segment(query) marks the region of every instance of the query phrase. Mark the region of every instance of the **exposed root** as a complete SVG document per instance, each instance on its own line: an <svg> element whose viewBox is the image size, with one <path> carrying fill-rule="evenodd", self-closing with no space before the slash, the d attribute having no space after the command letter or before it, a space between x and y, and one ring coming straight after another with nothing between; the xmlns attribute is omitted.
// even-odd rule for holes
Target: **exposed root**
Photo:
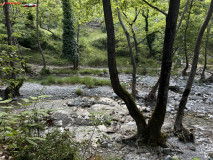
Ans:
<svg viewBox="0 0 213 160"><path fill-rule="evenodd" d="M134 144L137 140L137 135L136 134L132 136L127 138L122 139L122 143L129 145L130 145Z"/></svg>
<svg viewBox="0 0 213 160"><path fill-rule="evenodd" d="M190 142L194 143L195 141L195 137L193 133L193 129L187 130L187 129L183 127L181 130L177 131L175 131L175 135L179 138L179 140L184 142L185 143Z"/></svg>

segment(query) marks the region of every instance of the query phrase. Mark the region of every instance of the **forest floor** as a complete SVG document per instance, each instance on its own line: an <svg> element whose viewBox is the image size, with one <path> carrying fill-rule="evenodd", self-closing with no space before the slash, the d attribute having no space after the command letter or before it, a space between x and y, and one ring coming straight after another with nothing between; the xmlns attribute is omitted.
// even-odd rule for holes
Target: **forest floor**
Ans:
<svg viewBox="0 0 213 160"><path fill-rule="evenodd" d="M122 139L132 136L136 131L136 124L130 116L124 103L117 96L109 86L104 86L89 88L84 85L54 85L44 86L38 83L25 82L20 91L22 96L25 97L43 95L52 95L49 101L39 102L36 106L39 108L47 108L58 109L52 116L54 120L53 123L54 127L58 127L62 130L68 130L75 133L75 139L78 141L82 141L90 138L95 128L90 119L91 115L95 112L97 119L99 115L103 119L108 119L110 114L111 120L108 126L98 124L92 137L92 142L87 151L87 157L92 158L93 154L99 154L104 157L112 157L112 159L119 157L124 160L153 160L164 159L168 160L175 157L184 160L191 160L194 158L199 158L202 160L208 160L213 153L213 90L213 84L200 84L197 76L186 106L184 120L184 124L187 128L192 129L195 135L195 143L186 143L180 142L174 135L172 131L177 109L187 78L179 76L171 77L170 86L180 86L180 92L169 91L169 95L166 118L163 127L163 132L168 133L168 148L155 148L146 146L138 147L136 144L128 145L121 143ZM144 97L148 94L151 88L157 80L157 77L145 76L141 76L137 75L137 87L139 98L136 102L139 108L143 112L147 119L151 116L151 111L153 110L153 106L145 105ZM122 83L126 84L127 88L130 88L131 76L127 74L122 74L119 76ZM82 92L82 96L77 96L75 91L80 88ZM101 140L101 144L97 143L98 139ZM109 74L105 78L109 79ZM49 127L47 131L52 130Z"/></svg>

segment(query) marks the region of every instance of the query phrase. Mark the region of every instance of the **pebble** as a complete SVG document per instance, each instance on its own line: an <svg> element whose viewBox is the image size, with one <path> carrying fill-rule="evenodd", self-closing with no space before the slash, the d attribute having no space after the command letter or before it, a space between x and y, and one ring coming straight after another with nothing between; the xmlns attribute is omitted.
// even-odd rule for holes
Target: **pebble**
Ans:
<svg viewBox="0 0 213 160"><path fill-rule="evenodd" d="M209 157L213 159L213 151L211 152L209 152Z"/></svg>

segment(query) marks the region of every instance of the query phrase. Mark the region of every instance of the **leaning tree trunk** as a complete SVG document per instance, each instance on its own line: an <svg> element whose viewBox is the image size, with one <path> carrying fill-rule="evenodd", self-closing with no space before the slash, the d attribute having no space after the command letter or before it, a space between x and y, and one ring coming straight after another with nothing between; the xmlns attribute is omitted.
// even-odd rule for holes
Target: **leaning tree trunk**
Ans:
<svg viewBox="0 0 213 160"><path fill-rule="evenodd" d="M207 64L207 57L208 53L207 55L208 49L209 35L210 35L211 27L213 23L213 17L211 21L211 22L207 30L207 37L205 47L205 59L202 74L201 72L201 76L200 80L203 81L205 80L205 72Z"/></svg>
<svg viewBox="0 0 213 160"><path fill-rule="evenodd" d="M117 9L119 21L126 36L126 38L128 43L129 53L131 58L132 68L133 66L132 77L132 94L133 98L136 98L136 65L132 49L130 38L130 36L121 18L120 10L119 9L117 5ZM118 0L116 0L117 4L118 6Z"/></svg>
<svg viewBox="0 0 213 160"><path fill-rule="evenodd" d="M45 57L40 44L39 35L39 27L38 29L39 24L38 26L39 22L38 16L39 14L39 0L37 0L37 7L36 5L37 9L37 15L36 13L37 19L36 23L37 29L37 40L39 49L42 56L43 64L43 69L46 70L46 62Z"/></svg>
<svg viewBox="0 0 213 160"><path fill-rule="evenodd" d="M193 61L190 74L188 78L187 83L185 88L180 102L179 105L178 111L175 122L174 129L177 134L182 133L186 129L183 127L182 120L183 122L184 111L187 101L188 97L190 93L191 89L194 79L196 72L198 60L200 49L200 47L203 35L205 30L212 15L213 9L213 0L211 0L211 3L206 17L204 22L203 23L201 27L196 41L196 45L195 45ZM188 136L184 137L187 138L187 137ZM187 140L189 139L184 139Z"/></svg>
<svg viewBox="0 0 213 160"><path fill-rule="evenodd" d="M144 133L146 129L147 124L146 123L145 118L141 112L140 112L135 103L133 99L129 93L120 85L116 64L115 45L115 37L113 20L111 6L110 0L102 0L103 2L103 6L104 12L105 22L107 33L108 59L108 63L110 78L113 90L125 103L130 114L135 121L137 126L137 137L138 137L145 134Z"/></svg>
<svg viewBox="0 0 213 160"><path fill-rule="evenodd" d="M182 72L182 76L187 76L187 72L186 72L189 66L188 54L187 51L188 53L187 48L187 39L186 41L187 36L187 32L189 24L190 17L192 8L193 0L191 2L189 11L188 16L186 22L186 27L184 31L184 51L185 57L186 65Z"/></svg>
<svg viewBox="0 0 213 160"><path fill-rule="evenodd" d="M167 101L168 97L168 92L170 76L172 63L172 56L173 52L172 52L176 33L176 29L178 14L179 12L180 0L170 0L169 9L169 11L166 20L166 25L164 41L163 53L161 69L160 80L159 88L158 92L157 101L156 107L153 113L151 118L148 123L147 132L147 136L146 134L147 139L158 144L162 144L166 142L164 142L164 138L161 133L161 128L163 124L165 118Z"/></svg>

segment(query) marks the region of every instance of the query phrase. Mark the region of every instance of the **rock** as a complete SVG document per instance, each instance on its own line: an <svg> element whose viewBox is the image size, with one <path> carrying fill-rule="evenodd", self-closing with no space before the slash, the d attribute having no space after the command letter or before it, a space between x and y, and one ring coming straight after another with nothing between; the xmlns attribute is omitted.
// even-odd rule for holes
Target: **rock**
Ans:
<svg viewBox="0 0 213 160"><path fill-rule="evenodd" d="M189 149L193 151L196 151L196 147L194 146L190 146Z"/></svg>
<svg viewBox="0 0 213 160"><path fill-rule="evenodd" d="M8 87L6 86L0 86L0 97L4 100L8 98L8 94L7 96L8 92Z"/></svg>
<svg viewBox="0 0 213 160"><path fill-rule="evenodd" d="M113 98L118 98L117 94L114 93L110 96Z"/></svg>
<svg viewBox="0 0 213 160"><path fill-rule="evenodd" d="M209 152L209 157L213 159L213 151L211 152Z"/></svg>
<svg viewBox="0 0 213 160"><path fill-rule="evenodd" d="M54 120L53 123L55 125L64 127L71 123L72 121L71 116L70 118L67 114L63 113L58 113L60 112L53 114L52 116Z"/></svg>
<svg viewBox="0 0 213 160"><path fill-rule="evenodd" d="M182 92L179 86L169 86L169 90L170 90L177 93L181 93Z"/></svg>
<svg viewBox="0 0 213 160"><path fill-rule="evenodd" d="M171 153L171 149L169 148L164 148L162 152L165 154L170 154Z"/></svg>

